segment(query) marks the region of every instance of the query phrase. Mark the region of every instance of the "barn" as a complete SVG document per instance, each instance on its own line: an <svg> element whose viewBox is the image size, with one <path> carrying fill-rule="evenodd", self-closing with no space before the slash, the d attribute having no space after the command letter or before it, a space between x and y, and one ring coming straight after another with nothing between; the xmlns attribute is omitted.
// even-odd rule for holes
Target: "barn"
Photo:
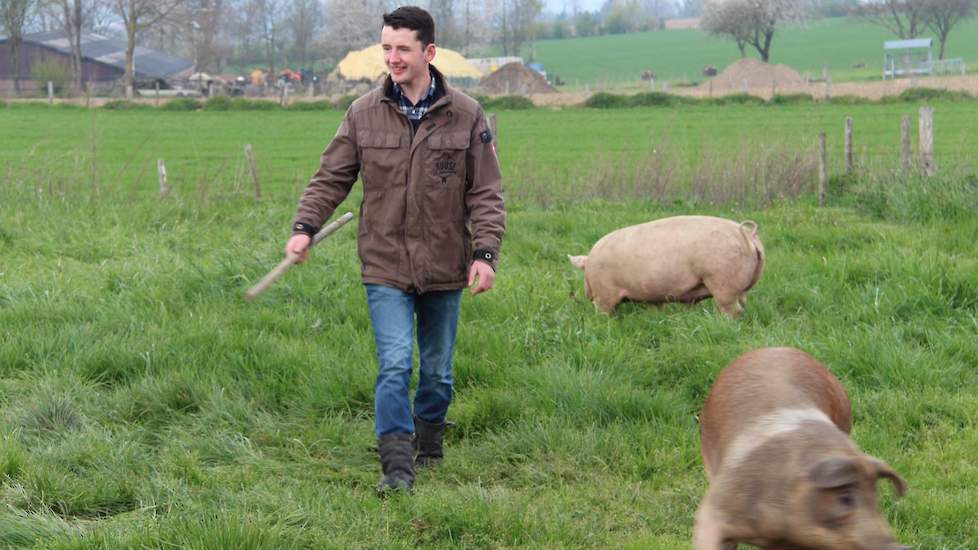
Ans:
<svg viewBox="0 0 978 550"><path fill-rule="evenodd" d="M47 81L54 81L56 86L64 86L71 81L71 48L66 33L62 31L51 31L24 35L18 51L18 75L14 74L10 43L7 37L0 37L0 94L11 94L15 89L15 79L19 80L21 92L29 92L44 88ZM125 73L126 41L88 33L81 36L82 79L97 86L113 85L121 80ZM157 51L137 46L134 55L135 81L147 85L156 81L164 83L168 80L190 74L193 65L191 61L167 55Z"/></svg>

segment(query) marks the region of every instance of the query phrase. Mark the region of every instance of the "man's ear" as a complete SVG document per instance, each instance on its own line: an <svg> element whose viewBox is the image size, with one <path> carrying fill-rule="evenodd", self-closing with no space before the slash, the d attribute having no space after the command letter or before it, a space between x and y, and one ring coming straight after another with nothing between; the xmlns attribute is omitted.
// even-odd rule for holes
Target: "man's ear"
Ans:
<svg viewBox="0 0 978 550"><path fill-rule="evenodd" d="M436 54L436 48L434 42L426 46L424 51L424 55L426 62L431 63L434 58Z"/></svg>

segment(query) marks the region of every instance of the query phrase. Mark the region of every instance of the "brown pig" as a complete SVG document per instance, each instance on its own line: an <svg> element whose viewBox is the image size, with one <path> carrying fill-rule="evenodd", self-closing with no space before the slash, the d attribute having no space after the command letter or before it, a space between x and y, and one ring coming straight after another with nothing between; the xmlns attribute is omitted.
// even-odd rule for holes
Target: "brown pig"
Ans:
<svg viewBox="0 0 978 550"><path fill-rule="evenodd" d="M573 265L585 271L585 292L601 311L610 312L623 300L658 304L671 301L693 303L712 296L721 310L732 319L740 314L746 301L746 293L760 278L764 264L764 249L757 235L757 225L752 221L738 222L710 216L675 216L619 229L604 236L594 245L587 256L568 256Z"/></svg>
<svg viewBox="0 0 978 550"><path fill-rule="evenodd" d="M733 550L740 541L773 550L898 550L906 548L896 540L877 506L876 481L883 477L893 482L900 496L907 489L904 481L885 462L862 453L849 438L852 420L850 403L843 385L821 364L805 352L794 348L761 348L738 357L720 373L707 398L700 419L701 451L710 486L697 512L693 541L695 550Z"/></svg>

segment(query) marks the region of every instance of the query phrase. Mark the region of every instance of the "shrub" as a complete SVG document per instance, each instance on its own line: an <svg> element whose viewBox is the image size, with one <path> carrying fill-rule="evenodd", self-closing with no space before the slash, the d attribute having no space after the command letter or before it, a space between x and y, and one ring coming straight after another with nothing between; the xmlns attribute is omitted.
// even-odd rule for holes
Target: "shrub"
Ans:
<svg viewBox="0 0 978 550"><path fill-rule="evenodd" d="M207 111L228 111L231 106L231 98L219 95L211 97L204 102L202 108Z"/></svg>
<svg viewBox="0 0 978 550"><path fill-rule="evenodd" d="M828 99L828 102L832 104L843 105L859 105L872 103L872 100L867 98L853 95L841 95L839 96L834 96Z"/></svg>
<svg viewBox="0 0 978 550"><path fill-rule="evenodd" d="M263 111L280 109L280 107L278 103L274 101L258 100L251 100L243 98L233 98L229 106L230 110L239 110L244 111L259 110Z"/></svg>
<svg viewBox="0 0 978 550"><path fill-rule="evenodd" d="M745 93L738 93L714 98L710 101L716 105L739 104L748 104L761 105L766 102L763 98Z"/></svg>
<svg viewBox="0 0 978 550"><path fill-rule="evenodd" d="M814 98L810 94L802 93L794 93L790 94L775 94L769 102L769 104L776 105L786 105L793 104L810 103L814 102Z"/></svg>
<svg viewBox="0 0 978 550"><path fill-rule="evenodd" d="M470 96L483 106L484 110L492 100L490 97L482 94L470 94Z"/></svg>
<svg viewBox="0 0 978 550"><path fill-rule="evenodd" d="M332 110L336 108L332 103L326 100L319 100L317 101L306 101L294 102L287 106L287 110L294 111L315 111Z"/></svg>
<svg viewBox="0 0 978 550"><path fill-rule="evenodd" d="M202 103L198 100L187 98L178 98L169 101L162 105L162 110L173 111L192 111L200 109L202 107Z"/></svg>
<svg viewBox="0 0 978 550"><path fill-rule="evenodd" d="M593 95L586 100L584 104L586 107L595 108L619 108L627 106L627 99L625 96L603 92L600 92Z"/></svg>
<svg viewBox="0 0 978 550"><path fill-rule="evenodd" d="M938 89L916 87L907 89L897 96L899 100L909 102L941 100L953 101L974 100L975 98L966 92Z"/></svg>
<svg viewBox="0 0 978 550"><path fill-rule="evenodd" d="M530 109L535 107L531 100L525 96L515 95L510 95L508 96L502 96L491 99L485 106L486 109L493 108L491 109L509 110Z"/></svg>
<svg viewBox="0 0 978 550"><path fill-rule="evenodd" d="M345 110L349 109L350 105L356 100L358 96L352 94L348 94L343 96L336 101L336 108L346 111Z"/></svg>
<svg viewBox="0 0 978 550"><path fill-rule="evenodd" d="M143 110L152 108L151 106L127 100L119 99L117 100L110 100L101 106L102 109L113 110L128 110L143 109Z"/></svg>
<svg viewBox="0 0 978 550"><path fill-rule="evenodd" d="M671 106L679 103L679 97L663 92L642 92L627 98L627 104L630 106Z"/></svg>

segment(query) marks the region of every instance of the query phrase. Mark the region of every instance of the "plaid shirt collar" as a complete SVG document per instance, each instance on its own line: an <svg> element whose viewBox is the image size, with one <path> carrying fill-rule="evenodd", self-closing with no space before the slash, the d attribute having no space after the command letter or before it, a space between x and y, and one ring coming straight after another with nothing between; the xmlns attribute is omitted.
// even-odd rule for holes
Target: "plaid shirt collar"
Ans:
<svg viewBox="0 0 978 550"><path fill-rule="evenodd" d="M416 105L411 102L404 93L400 85L396 83L393 84L394 95L401 109L410 120L415 121L420 121L437 98L437 89L435 75L429 72L431 83L429 87L428 92Z"/></svg>

